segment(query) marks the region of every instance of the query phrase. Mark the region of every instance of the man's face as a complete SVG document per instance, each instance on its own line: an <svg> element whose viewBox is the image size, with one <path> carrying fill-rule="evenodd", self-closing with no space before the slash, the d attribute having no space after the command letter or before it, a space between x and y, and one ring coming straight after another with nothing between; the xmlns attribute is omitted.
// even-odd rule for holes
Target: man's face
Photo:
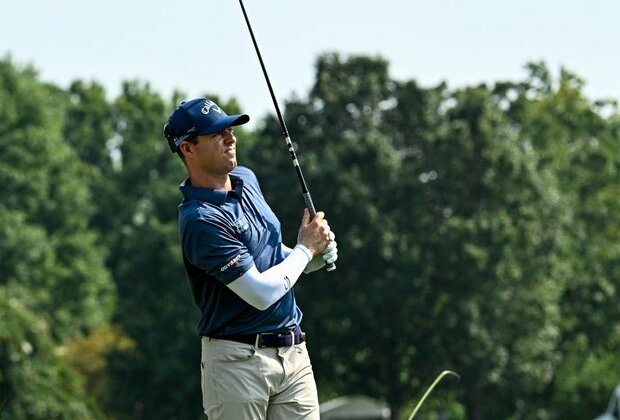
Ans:
<svg viewBox="0 0 620 420"><path fill-rule="evenodd" d="M196 143L191 147L194 151L194 158L192 163L196 164L199 170L216 175L222 175L227 174L237 166L236 151L236 138L233 132L233 128L231 127L215 134L198 136Z"/></svg>

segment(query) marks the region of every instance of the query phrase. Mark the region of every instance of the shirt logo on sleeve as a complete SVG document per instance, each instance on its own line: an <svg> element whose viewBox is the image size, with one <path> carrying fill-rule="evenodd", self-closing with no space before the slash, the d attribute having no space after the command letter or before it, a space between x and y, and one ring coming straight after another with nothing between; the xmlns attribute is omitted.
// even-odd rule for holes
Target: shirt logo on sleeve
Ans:
<svg viewBox="0 0 620 420"><path fill-rule="evenodd" d="M239 254L232 259L228 261L225 265L220 268L221 272L224 272L230 268L234 268L241 257L241 255Z"/></svg>

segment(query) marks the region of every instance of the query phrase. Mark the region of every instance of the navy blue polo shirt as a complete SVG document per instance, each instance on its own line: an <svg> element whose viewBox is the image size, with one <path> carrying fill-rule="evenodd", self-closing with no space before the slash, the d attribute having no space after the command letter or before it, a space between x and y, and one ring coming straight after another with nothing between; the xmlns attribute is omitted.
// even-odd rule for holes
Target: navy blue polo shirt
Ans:
<svg viewBox="0 0 620 420"><path fill-rule="evenodd" d="M233 189L229 191L194 187L188 178L180 187L184 198L179 207L179 224L183 259L193 297L202 314L198 326L198 334L202 336L220 337L232 334L249 334L287 330L301 322L302 314L296 303L292 288L277 302L264 311L260 311L247 303L226 286L249 270L254 264L260 273L281 262L288 254L283 248L280 222L265 201L255 174L246 167L237 167L230 174Z"/></svg>

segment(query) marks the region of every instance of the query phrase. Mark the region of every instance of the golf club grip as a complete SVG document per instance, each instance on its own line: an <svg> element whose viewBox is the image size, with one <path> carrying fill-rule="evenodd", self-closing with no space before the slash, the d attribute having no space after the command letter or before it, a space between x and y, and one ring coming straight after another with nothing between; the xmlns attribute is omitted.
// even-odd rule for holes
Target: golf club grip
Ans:
<svg viewBox="0 0 620 420"><path fill-rule="evenodd" d="M303 197L306 207L309 211L310 216L310 220L312 220L316 215L316 210L313 203L311 196L309 192L305 192L304 194L303 192ZM336 267L335 263L329 263L331 264L326 264L326 270L329 271L333 271L337 268Z"/></svg>

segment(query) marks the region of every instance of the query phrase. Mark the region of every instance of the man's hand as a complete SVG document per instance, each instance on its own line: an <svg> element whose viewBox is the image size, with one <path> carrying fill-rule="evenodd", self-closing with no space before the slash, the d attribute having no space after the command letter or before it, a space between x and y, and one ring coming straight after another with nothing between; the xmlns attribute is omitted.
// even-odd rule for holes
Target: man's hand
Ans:
<svg viewBox="0 0 620 420"><path fill-rule="evenodd" d="M330 235L331 231L327 222L324 218L324 213L319 211L311 222L308 209L304 209L304 213L298 235L297 242L307 248L314 257L324 251L331 239Z"/></svg>

